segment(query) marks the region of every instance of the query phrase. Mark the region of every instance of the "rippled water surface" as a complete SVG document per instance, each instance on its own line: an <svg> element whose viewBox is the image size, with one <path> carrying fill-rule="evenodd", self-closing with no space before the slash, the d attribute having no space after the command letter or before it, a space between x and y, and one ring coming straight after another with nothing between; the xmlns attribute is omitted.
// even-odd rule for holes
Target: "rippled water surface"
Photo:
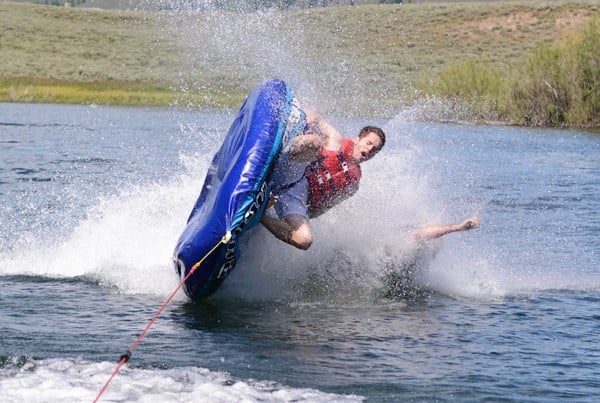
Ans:
<svg viewBox="0 0 600 403"><path fill-rule="evenodd" d="M248 236L241 261L215 297L194 305L179 293L136 347L131 360L115 377L102 398L108 401L484 401L592 401L600 390L599 262L600 136L589 132L421 123L398 117L382 124L389 138L382 154L364 164L362 189L352 200L314 221L315 245L304 253L278 242L260 227ZM129 348L177 284L170 253L197 196L209 162L234 117L230 111L0 104L0 401L93 401L111 374L121 354ZM423 265L414 268L411 298L386 298L385 270L403 268L415 253L401 233L412 226L456 222L474 213L482 220L480 230L448 235L421 250ZM333 121L350 136L369 120L339 119Z"/></svg>

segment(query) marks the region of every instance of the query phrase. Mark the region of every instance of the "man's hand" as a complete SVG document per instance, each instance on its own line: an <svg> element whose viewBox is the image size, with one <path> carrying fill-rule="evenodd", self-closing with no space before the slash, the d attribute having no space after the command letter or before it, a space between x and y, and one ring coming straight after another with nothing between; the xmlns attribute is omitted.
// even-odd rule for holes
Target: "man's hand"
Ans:
<svg viewBox="0 0 600 403"><path fill-rule="evenodd" d="M290 160L297 162L309 162L314 160L322 146L321 139L317 135L311 134L303 134L295 137L290 146L287 156Z"/></svg>
<svg viewBox="0 0 600 403"><path fill-rule="evenodd" d="M306 114L306 122L310 129L321 139L323 148L331 150L339 150L343 141L343 137L339 131L331 124L323 118L310 106L308 106L303 108Z"/></svg>
<svg viewBox="0 0 600 403"><path fill-rule="evenodd" d="M277 203L278 199L277 195L275 195L271 194L267 205L266 208L267 209L271 208L271 207Z"/></svg>

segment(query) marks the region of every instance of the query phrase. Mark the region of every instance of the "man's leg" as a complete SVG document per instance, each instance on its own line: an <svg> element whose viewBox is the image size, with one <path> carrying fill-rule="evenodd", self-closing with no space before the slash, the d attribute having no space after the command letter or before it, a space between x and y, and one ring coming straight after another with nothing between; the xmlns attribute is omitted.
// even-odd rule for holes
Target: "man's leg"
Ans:
<svg viewBox="0 0 600 403"><path fill-rule="evenodd" d="M429 240L437 238L453 232L464 231L479 228L480 223L478 218L474 216L475 217L468 218L459 223L447 225L439 225L426 227L415 230L410 233L415 239L420 240Z"/></svg>
<svg viewBox="0 0 600 403"><path fill-rule="evenodd" d="M265 214L262 219L261 222L273 235L284 242L303 250L308 249L312 244L313 240L312 231L309 220L300 215L292 214L286 216L282 219Z"/></svg>

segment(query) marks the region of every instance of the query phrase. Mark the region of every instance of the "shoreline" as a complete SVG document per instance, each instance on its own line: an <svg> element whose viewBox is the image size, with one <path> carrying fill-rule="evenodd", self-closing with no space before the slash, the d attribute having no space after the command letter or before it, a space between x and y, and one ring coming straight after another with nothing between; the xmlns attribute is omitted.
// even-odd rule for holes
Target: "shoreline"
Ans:
<svg viewBox="0 0 600 403"><path fill-rule="evenodd" d="M89 83L57 81L17 78L19 79L0 79L0 102L9 103L32 103L106 105L115 106L169 106L180 105L200 107L229 108L234 107L242 102L245 96L240 93L226 94L216 91L202 93L179 91L171 87L158 84L131 82Z"/></svg>
<svg viewBox="0 0 600 403"><path fill-rule="evenodd" d="M225 95L218 91L203 93L178 91L157 85L143 83L97 83L41 82L37 80L15 79L16 83L7 85L11 80L0 79L0 103L17 103L114 106L130 107L197 108L238 109L248 94L240 92ZM466 125L501 126L528 127L546 129L582 130L600 134L600 127L564 126L530 126L517 124L507 121L476 118L471 120L465 119L433 118L426 121L449 124ZM383 119L393 119L393 116L374 116Z"/></svg>

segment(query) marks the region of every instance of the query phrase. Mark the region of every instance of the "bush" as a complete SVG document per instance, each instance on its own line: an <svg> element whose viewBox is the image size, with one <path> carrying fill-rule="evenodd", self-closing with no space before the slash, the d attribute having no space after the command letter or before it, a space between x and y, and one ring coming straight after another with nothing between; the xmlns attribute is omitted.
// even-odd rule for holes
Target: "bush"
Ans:
<svg viewBox="0 0 600 403"><path fill-rule="evenodd" d="M441 72L426 91L454 102L460 102L471 106L474 116L485 119L495 119L506 115L508 84L506 76L499 67L491 63L470 58L465 62L448 66Z"/></svg>
<svg viewBox="0 0 600 403"><path fill-rule="evenodd" d="M541 44L524 63L519 70L518 78L510 96L513 119L518 123L540 126L563 126L598 127L600 110L600 14L590 19L575 39L557 44Z"/></svg>
<svg viewBox="0 0 600 403"><path fill-rule="evenodd" d="M515 85L511 91L512 115L516 122L528 125L541 126L561 126L566 124L567 118L577 98L576 71L572 53L568 48L563 50L551 45L544 44L538 47L520 69Z"/></svg>
<svg viewBox="0 0 600 403"><path fill-rule="evenodd" d="M453 103L459 102L469 106L473 112L473 116L485 119L499 119L509 123L536 126L557 126L600 127L600 13L596 13L572 39L557 43L547 43L539 45L521 64L511 69L502 70L498 65L472 58L464 62L447 67L439 75L435 77L425 90L427 94L441 97Z"/></svg>
<svg viewBox="0 0 600 403"><path fill-rule="evenodd" d="M600 127L600 13L588 23L583 32L583 37L577 48L577 62L579 67L578 84L581 91L581 106L583 118L590 126L596 127Z"/></svg>

